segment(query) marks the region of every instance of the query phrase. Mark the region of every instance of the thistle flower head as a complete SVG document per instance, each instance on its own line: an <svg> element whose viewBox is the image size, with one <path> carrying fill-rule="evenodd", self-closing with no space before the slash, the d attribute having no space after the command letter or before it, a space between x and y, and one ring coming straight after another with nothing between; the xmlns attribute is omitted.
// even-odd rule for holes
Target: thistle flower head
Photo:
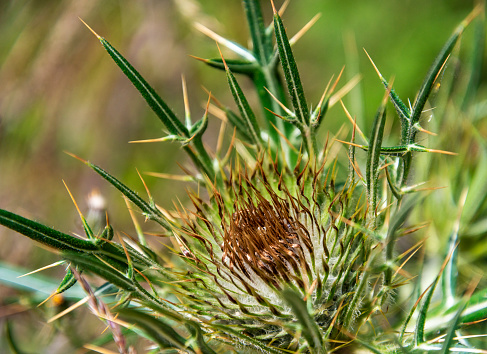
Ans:
<svg viewBox="0 0 487 354"><path fill-rule="evenodd" d="M218 319L253 334L266 333L269 342L274 341L277 334L282 345L297 340L296 324L297 318L290 305L282 298L282 292L289 288L301 298L306 298L318 323L325 329L334 320L339 323L345 322L346 312L339 305L351 301L353 290L364 269L361 265L366 259L364 244L368 242L365 236L342 221L348 217L359 223L364 216L360 211L351 216L348 206L354 187L346 187L339 191L335 191L332 183L326 181L323 162L320 168L311 168L310 164L283 172L267 157L261 159L252 167L237 167L223 190L211 189L212 195L208 203L193 195L192 199L196 213L187 210L180 213L183 220L181 227L176 233L181 241L182 257L196 270L190 275L198 280L186 286L185 295L205 292L205 303L198 303L198 309L208 313L219 313ZM188 308L192 307L189 295Z"/></svg>

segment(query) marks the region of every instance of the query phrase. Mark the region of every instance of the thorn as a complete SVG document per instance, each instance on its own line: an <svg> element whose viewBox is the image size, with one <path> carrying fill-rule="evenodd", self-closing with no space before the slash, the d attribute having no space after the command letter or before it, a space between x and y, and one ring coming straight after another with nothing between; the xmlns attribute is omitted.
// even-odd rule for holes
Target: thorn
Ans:
<svg viewBox="0 0 487 354"><path fill-rule="evenodd" d="M199 57L193 55L189 55L189 57L190 57L197 60L201 61L205 63L209 63L210 61L211 60Z"/></svg>
<svg viewBox="0 0 487 354"><path fill-rule="evenodd" d="M437 134L433 132L427 130L418 125L415 126L418 131L434 136L437 136Z"/></svg>
<svg viewBox="0 0 487 354"><path fill-rule="evenodd" d="M223 62L226 72L227 70L228 72L229 68L224 58L220 48L218 44L218 42L216 42L217 47L221 58Z"/></svg>
<svg viewBox="0 0 487 354"><path fill-rule="evenodd" d="M78 17L81 22L98 38L100 40L103 38L97 34L88 24L79 17Z"/></svg>
<svg viewBox="0 0 487 354"><path fill-rule="evenodd" d="M283 116L276 113L269 109L270 108L265 107L265 109L275 116L285 121L290 121L287 119Z"/></svg>
<svg viewBox="0 0 487 354"><path fill-rule="evenodd" d="M349 145L350 145L364 149L365 147L365 146L354 143L341 140L334 138L335 141Z"/></svg>
<svg viewBox="0 0 487 354"><path fill-rule="evenodd" d="M367 139L363 132L361 130L356 123L355 119L353 119L351 115L345 106L342 100L340 100L341 105L344 110L347 117L350 121L352 123L353 127L360 135L364 141L364 142L368 143Z"/></svg>
<svg viewBox="0 0 487 354"><path fill-rule="evenodd" d="M289 40L289 42L291 46L295 44L312 26L316 23L321 16L321 13L318 13L300 30Z"/></svg>
<svg viewBox="0 0 487 354"><path fill-rule="evenodd" d="M87 295L86 297L80 300L76 303L71 306L65 310L61 312L50 318L47 322L48 324L51 323L60 318L79 307L88 302L89 298Z"/></svg>
<svg viewBox="0 0 487 354"><path fill-rule="evenodd" d="M451 55L451 52L444 61L441 67L438 71L433 81L435 84L436 82L436 81L442 72L445 67L447 62Z"/></svg>
<svg viewBox="0 0 487 354"><path fill-rule="evenodd" d="M265 86L264 88L269 94L279 105L286 113L292 116L293 114L293 112L291 111L281 102L273 95L271 91L269 91ZM272 112L271 112L271 113L275 114Z"/></svg>
<svg viewBox="0 0 487 354"><path fill-rule="evenodd" d="M377 67L368 53L365 49L364 47L363 49L366 54L368 58L372 64L376 72L381 80L383 79L383 77Z"/></svg>
<svg viewBox="0 0 487 354"><path fill-rule="evenodd" d="M282 17L288 6L290 2L290 0L285 0L278 12L279 16Z"/></svg>
<svg viewBox="0 0 487 354"><path fill-rule="evenodd" d="M65 261L59 261L54 263L53 263L49 265L43 267L27 273L19 276L16 278L21 278L29 275L34 274L41 271L52 268L54 267L65 263Z"/></svg>
<svg viewBox="0 0 487 354"><path fill-rule="evenodd" d="M55 296L59 294L56 290L55 293L54 291L51 295L50 294L47 298L37 305L37 307L40 307L51 299Z"/></svg>
<svg viewBox="0 0 487 354"><path fill-rule="evenodd" d="M152 172L146 172L143 174L150 176L158 178L174 180L179 181L193 181L194 179L193 177L185 175L178 175L162 173Z"/></svg>
<svg viewBox="0 0 487 354"><path fill-rule="evenodd" d="M288 145L294 152L299 153L299 152L292 144L282 132L271 122L270 123L279 135L285 140Z"/></svg>
<svg viewBox="0 0 487 354"><path fill-rule="evenodd" d="M186 123L188 126L189 127L191 123L191 114L189 105L189 101L188 97L186 81L184 75L181 75L182 84L183 98L185 115Z"/></svg>
<svg viewBox="0 0 487 354"><path fill-rule="evenodd" d="M72 157L73 157L78 160L86 164L89 164L89 161L81 158L81 157L78 156L74 154L67 151L65 151L63 152Z"/></svg>
<svg viewBox="0 0 487 354"><path fill-rule="evenodd" d="M337 102L355 87L361 79L362 78L361 74L357 74L349 81L338 91L331 97L329 103L329 107L333 107L336 103ZM334 91L332 89L332 91L330 93Z"/></svg>
<svg viewBox="0 0 487 354"><path fill-rule="evenodd" d="M428 149L427 151L429 152L443 154L447 155L451 155L455 156L459 154L457 153L448 151L432 149Z"/></svg>
<svg viewBox="0 0 487 354"><path fill-rule="evenodd" d="M147 185L146 185L145 181L141 175L138 169L136 168L137 173L144 186L144 187L149 198L149 200L151 200L152 202L153 199Z"/></svg>
<svg viewBox="0 0 487 354"><path fill-rule="evenodd" d="M274 4L273 0L270 0L273 12L274 15L278 14L277 13L277 11Z"/></svg>
<svg viewBox="0 0 487 354"><path fill-rule="evenodd" d="M158 142L162 142L167 140L167 137L161 137L163 138L159 138L149 139L139 140L129 141L129 143L145 143Z"/></svg>

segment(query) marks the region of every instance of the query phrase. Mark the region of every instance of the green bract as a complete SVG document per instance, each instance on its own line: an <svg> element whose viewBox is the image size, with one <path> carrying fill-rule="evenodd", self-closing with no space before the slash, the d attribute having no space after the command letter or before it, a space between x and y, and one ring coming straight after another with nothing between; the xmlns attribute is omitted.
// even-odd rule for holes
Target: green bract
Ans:
<svg viewBox="0 0 487 354"><path fill-rule="evenodd" d="M475 346L461 339L456 331L470 322L482 320L487 313L486 290L458 297L456 287L458 227L451 234L443 266L431 285L422 294L418 280L413 303L398 307L396 294L410 278L401 271L408 255L414 255L420 244L397 256L397 239L405 234L404 225L412 211L421 206L424 197L407 184L418 153L449 153L420 145L418 139L425 105L457 42L465 28L482 9L477 8L454 31L434 61L413 103L408 108L376 68L386 91L372 124L368 138L362 134L364 145L355 143L355 125L349 147L349 172L345 180L338 180L335 156L329 156L337 141L316 139L328 108L342 97L333 93L339 78L312 109L306 98L290 42L280 15L273 5L273 23L266 29L258 0L243 0L251 39L251 50L213 34L218 43L235 52L237 59L214 58L201 60L225 74L238 111L234 112L211 96L200 120L192 122L188 111L184 120L178 117L143 77L106 39L96 35L107 52L139 92L163 124L169 135L162 139L178 142L194 164L195 172L188 178L206 191L188 192L192 205L176 205L175 210L162 210L151 197L147 201L108 172L88 161L81 160L121 192L148 220L156 222L173 243L172 258L163 257L140 237L140 242L120 242L108 220L100 235L96 234L81 214L86 239L68 235L4 210L0 210L0 223L34 240L57 250L70 267L56 293L67 291L78 281L88 294L91 309L110 324L120 352L128 350L119 327L123 326L152 341L157 351L174 350L193 353L241 352L288 353L332 353L346 346L350 349L363 348L375 353L400 352L416 353L457 350L477 353ZM208 126L211 99L224 112L235 133L225 154L210 152L202 141ZM92 273L106 280L117 295L110 309L102 304L82 277L82 273ZM383 146L387 100L392 102L399 120L401 132L397 145ZM250 78L256 90L260 105L252 106L239 83L242 74ZM432 305L433 297L441 279L447 305ZM380 324L378 318L388 310L392 313L389 327ZM467 205L474 213L482 204L471 197ZM366 151L365 161L356 161L356 146ZM118 314L124 322L118 323L110 311Z"/></svg>

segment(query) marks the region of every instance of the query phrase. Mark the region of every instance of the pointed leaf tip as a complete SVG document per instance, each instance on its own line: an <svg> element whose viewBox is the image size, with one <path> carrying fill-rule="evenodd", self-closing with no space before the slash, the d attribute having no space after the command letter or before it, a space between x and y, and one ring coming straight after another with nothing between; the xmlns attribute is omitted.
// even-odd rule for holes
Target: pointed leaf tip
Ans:
<svg viewBox="0 0 487 354"><path fill-rule="evenodd" d="M216 42L217 47L221 58L224 65L225 70L228 71L229 69L229 68L224 58L219 45L218 46L218 42Z"/></svg>
<svg viewBox="0 0 487 354"><path fill-rule="evenodd" d="M78 17L81 22L96 36L99 40L103 38L97 34L88 24L79 17Z"/></svg>
<svg viewBox="0 0 487 354"><path fill-rule="evenodd" d="M277 9L276 11L275 5L273 0L270 0L274 15L278 14L277 13Z"/></svg>
<svg viewBox="0 0 487 354"><path fill-rule="evenodd" d="M63 152L70 156L84 163L85 164L89 164L89 161L82 158L70 152L66 151Z"/></svg>

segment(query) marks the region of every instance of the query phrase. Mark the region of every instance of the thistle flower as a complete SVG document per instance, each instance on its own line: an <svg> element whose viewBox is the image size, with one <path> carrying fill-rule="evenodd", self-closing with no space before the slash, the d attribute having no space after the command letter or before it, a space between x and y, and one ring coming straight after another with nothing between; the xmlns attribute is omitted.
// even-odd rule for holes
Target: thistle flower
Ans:
<svg viewBox="0 0 487 354"><path fill-rule="evenodd" d="M465 27L482 10L477 9L458 26L435 60L412 106L408 108L376 68L386 91L373 122L369 138L362 134L363 145L355 143L356 124L349 145L349 176L344 182L336 179L336 160L329 158L332 143L319 144L317 134L327 110L353 86L354 79L334 95L340 76L326 90L313 111L309 109L289 40L279 13L275 8L272 27L266 30L258 0L243 0L252 41L252 49L247 49L204 28L205 33L239 55L239 59L199 59L225 72L238 114L211 96L201 119L193 123L187 110L184 123L127 60L106 40L94 32L111 57L141 94L170 134L157 140L179 142L194 164L196 172L188 174L191 181L206 189L208 199L190 191L191 206L176 206L173 212L158 207L150 194L148 202L102 168L80 159L114 186L150 220L158 223L174 243L173 258L167 259L150 248L142 236L138 242L123 240L115 243L113 229L108 222L101 233L95 232L80 212L87 239L76 238L0 209L0 223L38 241L60 250L64 259L83 271L99 275L117 289L116 305L111 309L128 323L132 323L161 349L173 349L194 353L212 353L229 349L274 353L335 351L353 342L377 353L409 350L419 352L439 350L426 339L434 331L427 326L446 332L444 352L454 345L455 329L468 318L462 315L468 301L450 296L451 304L458 309L454 317L443 306L436 310L436 318L428 318L427 311L442 270L432 285L411 307L410 313L398 322L400 328L392 331L376 325L374 315L388 308L396 288L404 283L399 262L404 255L395 256L395 242L411 209L418 199L405 197L412 190L407 185L415 153L445 153L416 144L417 134L424 131L419 123L423 109L437 79ZM211 99L235 130L226 154L209 152L202 138L208 126ZM388 98L392 102L402 125L399 144L388 147L382 145ZM234 74L244 74L251 78L258 93L264 124L260 124ZM355 148L366 150L365 175L361 171L355 157ZM406 330L423 296L414 335L410 336ZM76 279L71 271L58 289L59 293L76 283ZM468 321L478 320L485 313L471 305ZM375 338L367 339L366 322L376 333ZM448 256L443 268L455 266ZM451 253L457 239L452 236Z"/></svg>
<svg viewBox="0 0 487 354"><path fill-rule="evenodd" d="M280 170L268 155L255 163L254 167L238 166L222 191L215 190L208 204L193 195L194 208L197 212L192 216L189 211L180 213L184 224L176 233L181 243L182 257L195 269L191 276L199 281L183 286L186 295L199 294L198 299L205 298L204 303L198 303L198 309L217 318L216 322L231 324L235 330L240 330L266 343L281 347L297 346L301 341L296 331L296 315L293 311L294 301L305 298L319 326L326 331L334 320L336 324L344 322L348 311L339 305L351 302L354 294L353 290L364 271L362 265L366 262L368 249L363 246L370 244L366 236L344 223L342 219L359 223L363 221L364 214L349 207L353 188L348 186L339 191L335 191L333 180L327 181L324 172L324 160L320 168L311 168L309 164L300 169L299 165L293 170ZM292 300L287 301L282 296L284 290Z"/></svg>

